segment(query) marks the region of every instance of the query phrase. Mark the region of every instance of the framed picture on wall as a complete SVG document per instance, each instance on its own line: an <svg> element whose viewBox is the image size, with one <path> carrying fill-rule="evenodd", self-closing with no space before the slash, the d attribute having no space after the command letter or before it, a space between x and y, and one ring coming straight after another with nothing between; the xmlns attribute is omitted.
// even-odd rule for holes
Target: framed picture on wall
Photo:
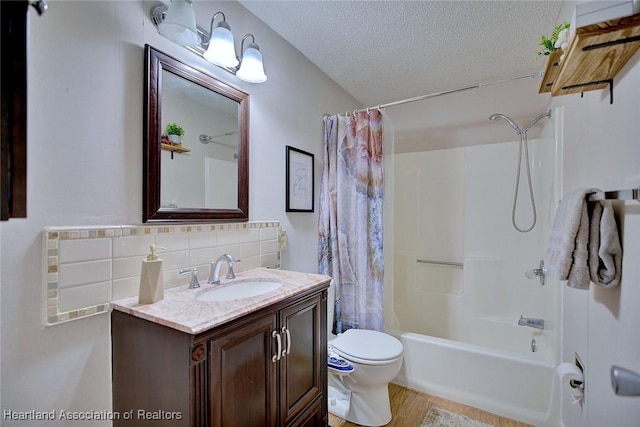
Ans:
<svg viewBox="0 0 640 427"><path fill-rule="evenodd" d="M314 212L314 155L312 154L290 146L286 146L286 212Z"/></svg>

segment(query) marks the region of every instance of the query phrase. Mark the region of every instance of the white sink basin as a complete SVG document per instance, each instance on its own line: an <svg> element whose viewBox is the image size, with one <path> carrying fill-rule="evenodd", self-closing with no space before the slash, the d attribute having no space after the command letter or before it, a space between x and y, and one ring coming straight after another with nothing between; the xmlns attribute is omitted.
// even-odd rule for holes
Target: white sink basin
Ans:
<svg viewBox="0 0 640 427"><path fill-rule="evenodd" d="M261 295L277 289L282 286L282 283L275 281L245 280L247 281L240 281L218 288L205 292L195 298L199 301L227 301L237 299L241 299Z"/></svg>

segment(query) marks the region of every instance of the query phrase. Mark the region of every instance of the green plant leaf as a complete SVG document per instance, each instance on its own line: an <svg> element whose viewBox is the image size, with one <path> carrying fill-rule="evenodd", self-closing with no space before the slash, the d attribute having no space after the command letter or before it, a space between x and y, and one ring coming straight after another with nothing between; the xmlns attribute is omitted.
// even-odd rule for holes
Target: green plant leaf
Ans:
<svg viewBox="0 0 640 427"><path fill-rule="evenodd" d="M543 49L535 53L539 56L544 55L549 55L553 51L560 32L565 29L570 28L570 23L566 21L561 24L554 26L552 33L551 38L547 38L545 35L541 36L539 45L544 48Z"/></svg>
<svg viewBox="0 0 640 427"><path fill-rule="evenodd" d="M168 123L165 129L165 133L168 135L176 135L183 136L185 132L183 128L177 124L173 122L169 123Z"/></svg>

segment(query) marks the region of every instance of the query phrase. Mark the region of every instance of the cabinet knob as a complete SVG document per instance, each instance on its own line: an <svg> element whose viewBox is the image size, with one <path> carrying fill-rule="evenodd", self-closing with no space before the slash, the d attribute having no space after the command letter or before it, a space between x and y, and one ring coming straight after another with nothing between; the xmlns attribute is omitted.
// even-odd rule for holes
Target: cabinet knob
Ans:
<svg viewBox="0 0 640 427"><path fill-rule="evenodd" d="M192 349L191 356L192 361L197 363L202 361L205 359L206 355L206 349L204 344L200 344Z"/></svg>

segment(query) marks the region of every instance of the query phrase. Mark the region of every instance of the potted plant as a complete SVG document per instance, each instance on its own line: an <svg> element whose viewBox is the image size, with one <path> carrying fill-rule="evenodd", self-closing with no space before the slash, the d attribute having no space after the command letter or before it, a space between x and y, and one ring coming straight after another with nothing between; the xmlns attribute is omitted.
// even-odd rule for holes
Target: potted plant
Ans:
<svg viewBox="0 0 640 427"><path fill-rule="evenodd" d="M165 129L165 133L168 137L171 144L181 146L181 139L185 132L183 128L179 125L173 122L168 123Z"/></svg>
<svg viewBox="0 0 640 427"><path fill-rule="evenodd" d="M559 48L566 49L568 40L568 30L570 26L570 23L566 21L554 27L551 37L549 38L543 35L541 38L539 45L543 48L535 53L539 56L546 56L550 55L553 50Z"/></svg>

